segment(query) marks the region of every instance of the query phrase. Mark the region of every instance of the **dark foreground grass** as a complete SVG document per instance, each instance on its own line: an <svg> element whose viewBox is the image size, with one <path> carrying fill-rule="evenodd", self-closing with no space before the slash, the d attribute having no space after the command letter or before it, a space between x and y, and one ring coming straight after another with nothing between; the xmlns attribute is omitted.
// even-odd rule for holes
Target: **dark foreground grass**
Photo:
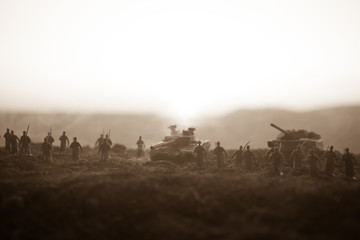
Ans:
<svg viewBox="0 0 360 240"><path fill-rule="evenodd" d="M257 171L250 173L235 170L230 163L224 170L216 170L215 161L210 161L206 169L196 169L193 163L178 165L166 161L152 162L115 156L109 162L99 163L94 155L83 156L85 161L78 163L71 162L69 155L56 157L54 164L50 166L36 157L17 157L1 156L0 165L0 239L360 239L360 182L346 180L340 173L338 178L319 177L313 179L302 172L294 173L289 170L284 177L269 176L263 163L259 163Z"/></svg>

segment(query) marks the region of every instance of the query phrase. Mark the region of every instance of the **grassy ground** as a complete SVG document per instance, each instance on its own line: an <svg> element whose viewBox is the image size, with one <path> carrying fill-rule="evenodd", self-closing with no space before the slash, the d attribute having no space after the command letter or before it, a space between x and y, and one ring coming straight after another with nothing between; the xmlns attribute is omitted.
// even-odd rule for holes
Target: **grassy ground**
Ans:
<svg viewBox="0 0 360 240"><path fill-rule="evenodd" d="M180 165L164 161L152 162L131 157L133 153L126 155L114 155L109 162L99 163L94 151L89 150L82 156L83 162L73 163L69 154L57 155L52 166L44 162L35 154L30 157L8 156L2 153L0 157L0 239L341 239L360 239L360 182L347 180L343 175L341 168L337 169L337 177L332 178L322 175L316 178L309 177L306 170L295 171L285 168L285 177L272 176L262 157L264 151L256 151L259 163L255 172L237 171L231 162L227 162L226 169L217 170L214 158L211 156L205 169L197 169L193 162Z"/></svg>

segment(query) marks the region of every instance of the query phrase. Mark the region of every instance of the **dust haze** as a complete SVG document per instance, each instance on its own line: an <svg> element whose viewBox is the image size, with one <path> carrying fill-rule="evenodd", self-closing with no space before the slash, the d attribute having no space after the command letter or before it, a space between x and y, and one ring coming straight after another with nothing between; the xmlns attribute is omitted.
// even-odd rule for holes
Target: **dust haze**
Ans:
<svg viewBox="0 0 360 240"><path fill-rule="evenodd" d="M125 145L129 148L136 148L136 139L142 135L148 146L155 143L168 133L167 127L172 124L177 124L181 128L195 127L197 135L210 140L214 147L215 141L221 141L226 148L234 149L250 140L253 147L258 148L267 148L267 141L274 140L281 132L271 127L269 123L274 123L284 129L297 130L302 129L312 131L320 134L326 146L334 145L340 152L348 146L354 153L360 153L360 147L358 140L360 133L360 128L358 124L360 120L360 106L355 106L331 108L311 111L293 111L277 109L258 109L250 110L239 109L223 115L211 115L195 118L194 120L183 123L174 118L153 114L69 114L21 113L7 113L3 112L0 116L0 126L3 130L7 128L14 129L18 135L30 124L30 133L34 141L41 142L43 138L51 128L55 137L59 138L63 131L67 131L70 137L78 137L84 145L93 146L97 138L103 133L112 132L112 138L114 142Z"/></svg>

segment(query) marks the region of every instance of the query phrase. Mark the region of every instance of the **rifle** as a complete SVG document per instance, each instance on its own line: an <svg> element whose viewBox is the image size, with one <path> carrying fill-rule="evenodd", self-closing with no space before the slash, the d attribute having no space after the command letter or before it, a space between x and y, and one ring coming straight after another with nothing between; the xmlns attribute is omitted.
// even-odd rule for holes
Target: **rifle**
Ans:
<svg viewBox="0 0 360 240"><path fill-rule="evenodd" d="M110 139L111 130L112 129L109 129L108 136Z"/></svg>
<svg viewBox="0 0 360 240"><path fill-rule="evenodd" d="M28 134L29 129L30 125L30 123L27 127L26 134Z"/></svg>
<svg viewBox="0 0 360 240"><path fill-rule="evenodd" d="M244 145L243 149L244 149L248 146L246 145L250 145L248 144L252 141L250 140Z"/></svg>

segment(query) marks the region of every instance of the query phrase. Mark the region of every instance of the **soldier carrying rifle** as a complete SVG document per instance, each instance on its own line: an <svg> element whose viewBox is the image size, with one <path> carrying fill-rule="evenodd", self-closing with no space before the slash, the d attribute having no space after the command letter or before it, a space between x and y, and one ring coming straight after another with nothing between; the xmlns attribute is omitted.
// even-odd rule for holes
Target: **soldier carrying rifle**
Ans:
<svg viewBox="0 0 360 240"><path fill-rule="evenodd" d="M29 136L28 135L29 128L30 124L29 126L28 124L27 131L23 131L23 134L20 139L20 153L29 155L31 154L30 151L30 146L31 140Z"/></svg>

